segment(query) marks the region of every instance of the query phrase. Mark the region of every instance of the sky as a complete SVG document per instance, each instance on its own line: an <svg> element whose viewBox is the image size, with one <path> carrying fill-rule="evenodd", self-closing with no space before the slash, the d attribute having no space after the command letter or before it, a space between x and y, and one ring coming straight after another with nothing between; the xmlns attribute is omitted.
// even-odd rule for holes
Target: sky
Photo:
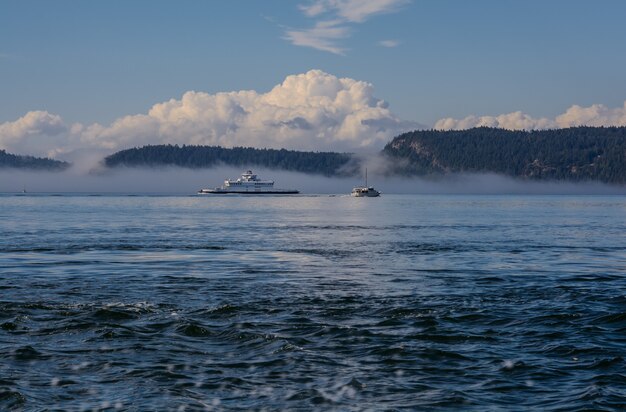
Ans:
<svg viewBox="0 0 626 412"><path fill-rule="evenodd" d="M132 146L167 143L265 147L311 150L380 150L394 135L421 128L458 129L484 125L514 129L534 129L591 125L626 125L626 1L530 0L377 0L151 1L0 0L0 148L13 153L41 155L67 160L86 151L108 153Z"/></svg>

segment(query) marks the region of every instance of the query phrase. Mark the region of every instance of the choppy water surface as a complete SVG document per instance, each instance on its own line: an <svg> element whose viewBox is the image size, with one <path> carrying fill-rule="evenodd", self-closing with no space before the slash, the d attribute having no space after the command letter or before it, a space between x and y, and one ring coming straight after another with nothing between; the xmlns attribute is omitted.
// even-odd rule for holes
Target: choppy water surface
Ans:
<svg viewBox="0 0 626 412"><path fill-rule="evenodd" d="M20 196L0 195L0 410L118 410L293 409L367 410L436 409L491 410L508 409L571 410L584 408L618 410L626 406L626 197L384 196L376 200L321 196L275 197Z"/></svg>

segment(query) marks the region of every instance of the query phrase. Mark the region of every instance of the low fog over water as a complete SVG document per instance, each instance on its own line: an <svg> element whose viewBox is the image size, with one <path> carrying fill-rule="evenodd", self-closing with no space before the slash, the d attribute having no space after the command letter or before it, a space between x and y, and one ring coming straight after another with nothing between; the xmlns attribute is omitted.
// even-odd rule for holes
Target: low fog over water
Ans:
<svg viewBox="0 0 626 412"><path fill-rule="evenodd" d="M72 193L116 193L195 194L200 188L211 188L222 185L225 179L239 177L243 170L235 167L222 167L195 170L171 167L157 168L120 168L95 172L85 172L76 166L64 172L39 172L4 169L0 170L0 192L10 192L47 193L51 192ZM585 194L626 194L626 186L616 186L592 182L581 183L563 182L537 182L523 181L493 174L472 174L454 175L429 179L423 178L385 177L373 164L368 173L368 182L384 194ZM264 168L251 168L260 178L275 180L275 188L298 189L303 194L349 194L353 186L364 184L364 178L360 177L340 178L281 171Z"/></svg>

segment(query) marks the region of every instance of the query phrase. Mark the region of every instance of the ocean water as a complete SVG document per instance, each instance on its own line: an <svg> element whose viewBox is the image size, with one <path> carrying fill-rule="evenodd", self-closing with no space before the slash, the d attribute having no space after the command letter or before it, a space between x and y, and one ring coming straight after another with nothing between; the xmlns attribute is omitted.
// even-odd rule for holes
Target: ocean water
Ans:
<svg viewBox="0 0 626 412"><path fill-rule="evenodd" d="M625 410L626 397L626 196L461 196L387 195L372 200L339 196L250 197L172 196L0 195L0 410L343 410Z"/></svg>

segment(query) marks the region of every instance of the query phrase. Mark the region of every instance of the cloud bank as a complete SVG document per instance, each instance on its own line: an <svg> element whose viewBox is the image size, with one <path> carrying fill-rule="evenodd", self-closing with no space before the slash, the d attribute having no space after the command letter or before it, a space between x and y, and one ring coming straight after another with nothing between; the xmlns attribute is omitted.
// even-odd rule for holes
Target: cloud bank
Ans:
<svg viewBox="0 0 626 412"><path fill-rule="evenodd" d="M520 111L494 116L469 116L462 119L444 118L437 121L434 128L440 130L462 130L477 127L493 127L514 130L531 130L564 128L580 126L626 126L626 100L624 106L612 109L602 104L595 104L588 107L582 107L578 105L574 105L553 119L543 118L534 118Z"/></svg>
<svg viewBox="0 0 626 412"><path fill-rule="evenodd" d="M376 15L396 12L410 0L314 0L309 3L299 5L299 9L308 17L318 19L312 28L304 29L288 29L283 37L294 45L308 47L344 56L346 49L340 46L340 41L349 37L352 33L351 26L355 24L360 24L365 22ZM400 43L392 40L383 40L379 43L386 47L395 47Z"/></svg>
<svg viewBox="0 0 626 412"><path fill-rule="evenodd" d="M78 163L85 163L84 168L88 170L92 164L105 155L121 149L150 144L177 144L220 145L224 147L244 146L322 151L378 151L395 136L404 132L427 127L415 122L404 121L391 112L386 102L376 97L371 83L348 78L339 78L319 70L312 70L305 73L287 76L284 81L265 93L250 90L226 92L213 94L195 91L185 92L180 99L173 99L153 105L146 113L123 116L108 125L95 124L68 124L59 115L43 111L30 111L17 120L0 123L0 148L12 153L51 157ZM443 130L456 130L482 126L529 130L581 126L626 126L626 101L622 107L612 108L599 104L583 107L575 104L554 118L535 118L520 111L496 116L469 116L463 119L445 118L436 122L433 128Z"/></svg>
<svg viewBox="0 0 626 412"><path fill-rule="evenodd" d="M418 123L402 121L390 111L386 102L375 97L373 86L369 83L348 78L339 78L319 70L312 70L306 73L289 76L267 93L261 93L251 90L211 94L194 91L185 92L181 98L155 104L147 113L124 116L107 126L100 125L66 124L60 116L43 111L32 111L17 120L0 124L0 148L11 152L63 158L69 153L86 149L108 152L135 146L167 143L178 144L219 145L226 147L243 146L328 151L342 150L379 149L392 137L402 132L420 127Z"/></svg>

